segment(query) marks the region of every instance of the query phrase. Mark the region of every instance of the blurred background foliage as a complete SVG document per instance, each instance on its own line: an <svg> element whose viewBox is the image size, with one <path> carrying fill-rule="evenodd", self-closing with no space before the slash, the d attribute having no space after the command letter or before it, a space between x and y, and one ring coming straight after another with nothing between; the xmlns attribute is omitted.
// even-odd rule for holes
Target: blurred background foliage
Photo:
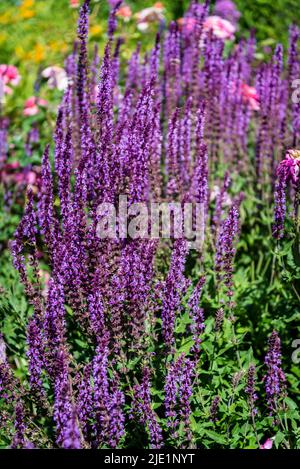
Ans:
<svg viewBox="0 0 300 469"><path fill-rule="evenodd" d="M71 0L0 0L0 63L17 65L22 80L10 96L6 96L3 111L10 121L11 158L24 164L24 142L32 124L38 121L41 137L48 140L53 130L57 108L63 92L48 87L45 79L41 79L41 73L46 67L55 66L63 67L65 59L72 49L76 36L76 26L79 8L83 0L78 0L77 8L70 8ZM258 41L257 58L268 60L277 42L283 42L286 51L288 44L288 30L291 23L300 24L300 15L299 0L234 0L241 15L235 40L243 36L249 36L251 30L255 30ZM155 4L155 0L124 0L123 4L131 7L132 15L129 21L119 17L117 33L123 37L124 43L121 48L121 60L126 63L139 41L143 50L151 47L158 27L157 23L150 24L149 30L143 32L138 29L137 24L136 13ZM97 44L102 54L107 38L106 29L109 7L108 0L91 0L90 32L91 54L93 49L93 44ZM190 0L163 0L165 25L171 20L181 18L188 7ZM41 108L38 116L24 118L23 112L25 100L34 94L49 101L46 109ZM214 0L211 3L211 13L215 4ZM39 160L38 152L35 157Z"/></svg>
<svg viewBox="0 0 300 469"><path fill-rule="evenodd" d="M23 97L32 91L33 84L40 69L53 64L63 66L64 57L70 52L75 36L74 24L77 22L78 8L71 8L69 0L0 0L0 63L11 63L19 67L23 78L21 88L18 93ZM263 52L268 53L268 47L272 46L277 42L281 42L287 47L288 29L291 22L300 23L300 17L299 0L235 0L236 4L241 13L239 35L248 35L250 30L255 29L260 48ZM90 40L102 46L106 40L106 24L109 8L107 0L91 0ZM140 32L136 26L136 21L133 16L130 21L126 22L120 19L119 28L126 42L122 50L122 57L127 58L135 46L137 41L141 41L145 47L152 44L152 38L156 27L145 32ZM166 20L181 18L189 4L189 0L163 0ZM147 0L127 0L126 4L130 6L133 15L142 9L152 6L155 1Z"/></svg>

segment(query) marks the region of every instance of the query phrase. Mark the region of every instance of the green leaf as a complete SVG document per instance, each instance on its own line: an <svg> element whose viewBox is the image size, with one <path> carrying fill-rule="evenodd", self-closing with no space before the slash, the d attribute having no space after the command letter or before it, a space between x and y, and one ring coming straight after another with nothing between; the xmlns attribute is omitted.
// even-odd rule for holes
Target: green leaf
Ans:
<svg viewBox="0 0 300 469"><path fill-rule="evenodd" d="M209 437L212 440L216 442L221 445L226 445L227 441L225 437L219 434L214 431L206 429L205 432L205 437Z"/></svg>

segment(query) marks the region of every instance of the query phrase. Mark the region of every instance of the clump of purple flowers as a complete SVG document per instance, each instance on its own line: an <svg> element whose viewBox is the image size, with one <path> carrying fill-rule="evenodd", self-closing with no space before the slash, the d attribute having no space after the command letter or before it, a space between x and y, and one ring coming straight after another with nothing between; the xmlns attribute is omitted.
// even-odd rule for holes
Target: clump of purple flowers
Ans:
<svg viewBox="0 0 300 469"><path fill-rule="evenodd" d="M146 447L161 448L170 444L186 448L194 444L195 415L199 417L200 370L213 373L207 361L211 351L205 342L211 333L216 336L227 325L226 312L233 309L234 263L241 226L243 195L234 190L236 173L247 176L249 169L249 145L256 141L255 164L259 189L272 184L277 164L275 235L281 237L285 212L285 192L288 182L298 183L298 156L291 152L279 165L283 149L296 145L299 140L298 116L287 95L299 63L297 51L298 32L292 28L288 72L284 73L282 46L278 46L270 63L255 65L255 41L253 36L225 52L225 39L204 28L209 11L209 0L202 6L193 0L185 17L193 28L188 32L172 23L167 31L158 36L152 49L144 54L138 46L124 70L120 68L123 39L115 37L119 2L113 2L108 24L108 41L101 58L96 47L91 64L88 52L89 0L85 0L80 10L76 45L65 63L69 81L57 114L53 156L49 145L45 148L37 191L28 190L24 214L11 244L13 260L33 311L26 329L28 379L21 383L15 377L0 340L0 397L13 412L12 447L40 446L39 434L29 443L31 407L28 398L34 403L35 417L39 423L47 420L53 427L41 444L66 449L120 447L130 444L140 429ZM117 206L120 195L125 195L128 211L134 204L175 203L179 206L196 203L201 207L200 230L203 236L200 252L190 252L188 240L174 234L167 239L131 238L118 233L103 240L96 229L105 217L97 210L102 203ZM272 413L276 413L285 380L281 365L280 338L273 331L265 361L267 372L265 380L267 403ZM212 399L201 396L201 411L210 426L218 423L221 391ZM252 414L256 413L255 369L250 366L246 391ZM239 15L232 2L219 1L215 10L222 16L236 22ZM0 121L0 159L7 157L6 126ZM39 275L42 261L47 264L51 276L46 293ZM210 200L212 189L221 180L214 175L222 168L222 185L213 208ZM192 272L197 277L194 288L189 277ZM214 326L210 310L217 311ZM202 296L207 288L205 306ZM208 264L213 254L215 263Z"/></svg>

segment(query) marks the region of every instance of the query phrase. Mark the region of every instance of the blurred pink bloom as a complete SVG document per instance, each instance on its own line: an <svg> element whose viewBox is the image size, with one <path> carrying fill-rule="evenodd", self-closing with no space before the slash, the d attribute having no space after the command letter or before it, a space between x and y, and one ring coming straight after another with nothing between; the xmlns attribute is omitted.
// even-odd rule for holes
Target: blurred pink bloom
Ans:
<svg viewBox="0 0 300 469"><path fill-rule="evenodd" d="M21 168L19 162L15 161L17 162L7 163L2 166L0 173L0 181L9 184L21 185L19 186L26 185L30 185L34 190L39 177L37 172L32 169L29 170L25 168Z"/></svg>
<svg viewBox="0 0 300 469"><path fill-rule="evenodd" d="M57 66L50 66L43 70L41 76L48 79L48 85L50 89L52 89L56 88L61 91L65 90L67 88L68 84L68 79L66 71L61 67Z"/></svg>
<svg viewBox="0 0 300 469"><path fill-rule="evenodd" d="M212 31L213 34L217 37L221 39L233 39L236 29L234 25L228 21L218 16L209 16L204 23L204 31L207 32Z"/></svg>
<svg viewBox="0 0 300 469"><path fill-rule="evenodd" d="M260 109L260 105L259 96L257 91L256 88L246 85L248 84L243 83L241 87L242 96L244 100L245 101L249 104L251 109L257 111Z"/></svg>
<svg viewBox="0 0 300 469"><path fill-rule="evenodd" d="M122 18L123 18L124 21L129 21L129 20L132 16L132 12L130 7L128 5L124 5L118 9L116 13L116 16Z"/></svg>
<svg viewBox="0 0 300 469"><path fill-rule="evenodd" d="M13 91L9 86L5 85L4 86L2 82L1 81L1 77L0 80L0 95L4 93L5 94L11 95L13 92ZM4 87L2 89L3 93L1 93L1 85Z"/></svg>
<svg viewBox="0 0 300 469"><path fill-rule="evenodd" d="M33 116L39 113L39 107L45 107L49 104L46 100L32 96L26 100L24 106L23 115L28 116Z"/></svg>
<svg viewBox="0 0 300 469"><path fill-rule="evenodd" d="M280 174L282 170L283 170L286 175L287 179L292 180L292 182L297 183L298 179L299 179L300 165L300 150L288 150L287 152L284 160L282 160L278 167L277 172L279 174Z"/></svg>
<svg viewBox="0 0 300 469"><path fill-rule="evenodd" d="M265 442L264 444L260 445L260 449L272 449L273 444L273 440L270 438L268 438Z"/></svg>
<svg viewBox="0 0 300 469"><path fill-rule="evenodd" d="M78 8L80 7L80 3L79 0L69 0L69 4L71 8Z"/></svg>
<svg viewBox="0 0 300 469"><path fill-rule="evenodd" d="M17 86L21 78L21 77L16 67L12 65L1 64L0 67L0 94L7 94L11 95L13 91L8 85L15 86Z"/></svg>
<svg viewBox="0 0 300 469"><path fill-rule="evenodd" d="M148 29L150 23L159 22L163 21L164 19L163 10L164 12L164 7L162 3L158 2L151 7L142 10L135 15L136 18L138 23L137 27L140 31L144 31Z"/></svg>
<svg viewBox="0 0 300 469"><path fill-rule="evenodd" d="M180 30L184 30L186 32L191 32L194 30L196 23L196 19L192 17L182 17L184 18L179 18L177 21Z"/></svg>
<svg viewBox="0 0 300 469"><path fill-rule="evenodd" d="M18 70L15 66L11 65L1 64L0 67L0 76L4 84L9 84L13 86L17 86L19 82L21 77L19 74Z"/></svg>
<svg viewBox="0 0 300 469"><path fill-rule="evenodd" d="M20 167L20 163L17 161L10 163L6 163L3 168L3 171L8 172L6 171L10 171L16 169Z"/></svg>
<svg viewBox="0 0 300 469"><path fill-rule="evenodd" d="M13 180L14 178L14 182L18 184L26 184L33 185L36 183L37 179L37 174L33 171L27 171L29 172L24 172L15 174Z"/></svg>

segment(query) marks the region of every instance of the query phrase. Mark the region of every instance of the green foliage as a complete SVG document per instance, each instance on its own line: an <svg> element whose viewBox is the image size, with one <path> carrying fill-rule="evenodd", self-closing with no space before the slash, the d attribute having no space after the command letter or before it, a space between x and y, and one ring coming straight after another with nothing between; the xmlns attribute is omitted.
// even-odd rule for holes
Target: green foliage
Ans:
<svg viewBox="0 0 300 469"><path fill-rule="evenodd" d="M250 2L247 0L236 0L235 2L242 15L241 14L240 25L242 31L249 31L254 29L256 31L256 35L262 46L269 46L273 47L277 42L280 42L287 46L287 32L291 23L299 24L300 20L299 0L253 0Z"/></svg>

